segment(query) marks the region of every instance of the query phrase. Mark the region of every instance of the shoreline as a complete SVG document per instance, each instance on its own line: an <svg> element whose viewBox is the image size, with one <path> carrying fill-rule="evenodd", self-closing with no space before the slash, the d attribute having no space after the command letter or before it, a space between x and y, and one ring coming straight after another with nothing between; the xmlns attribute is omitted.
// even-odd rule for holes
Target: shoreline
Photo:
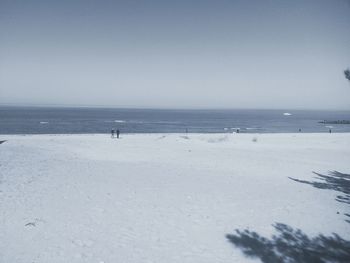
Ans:
<svg viewBox="0 0 350 263"><path fill-rule="evenodd" d="M294 134L292 135L300 134L298 135L305 134L350 134L350 132L346 131L342 132L343 131L337 132L332 130L332 132L327 131L323 132L268 132L258 133L248 132L250 133L244 132L238 132L240 133L234 132L230 133L226 132L206 132L208 133L200 132L187 132L189 133L183 132L184 133L178 132L161 132L129 133L125 133L121 132L120 135L231 135L235 134L240 135L269 135L290 134ZM41 136L39 135L48 136L83 136L90 135L94 136L99 135L104 135L111 136L111 133L25 133L23 134L0 134L0 136Z"/></svg>

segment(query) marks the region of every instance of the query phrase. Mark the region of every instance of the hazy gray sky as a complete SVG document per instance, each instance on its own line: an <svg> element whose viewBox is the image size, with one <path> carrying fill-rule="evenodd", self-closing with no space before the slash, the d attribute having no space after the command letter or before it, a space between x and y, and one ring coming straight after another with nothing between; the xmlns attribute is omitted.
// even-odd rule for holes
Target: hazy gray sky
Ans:
<svg viewBox="0 0 350 263"><path fill-rule="evenodd" d="M175 1L91 1L87 0L33 1L0 0L0 104L42 104L185 108L281 108L350 109L350 85L341 72L350 65L350 0L335 0L225 1L218 0L206 1L179 0Z"/></svg>

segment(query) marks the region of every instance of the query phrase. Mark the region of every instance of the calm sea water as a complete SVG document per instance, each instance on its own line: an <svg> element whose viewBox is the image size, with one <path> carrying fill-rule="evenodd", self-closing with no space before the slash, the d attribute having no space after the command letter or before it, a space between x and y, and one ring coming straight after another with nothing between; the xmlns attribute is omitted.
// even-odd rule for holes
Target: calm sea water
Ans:
<svg viewBox="0 0 350 263"><path fill-rule="evenodd" d="M319 122L323 120L350 120L350 111L303 111L295 110L291 111L273 110L164 110L142 109L117 109L95 108L55 108L33 107L0 107L0 134L63 134L86 133L110 133L111 129L118 129L123 133L179 133L187 132L212 133L233 132L240 128L240 132L251 133L298 132L299 128L303 132L328 132L330 128L335 132L350 132L350 124L324 124Z"/></svg>

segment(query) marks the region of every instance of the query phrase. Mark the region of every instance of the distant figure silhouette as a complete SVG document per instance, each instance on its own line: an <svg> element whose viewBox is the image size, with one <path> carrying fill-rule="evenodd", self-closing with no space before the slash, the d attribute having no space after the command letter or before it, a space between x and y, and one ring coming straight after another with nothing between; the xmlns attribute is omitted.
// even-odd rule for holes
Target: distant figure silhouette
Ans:
<svg viewBox="0 0 350 263"><path fill-rule="evenodd" d="M299 127L299 132L301 132L301 129Z"/></svg>
<svg viewBox="0 0 350 263"><path fill-rule="evenodd" d="M115 132L113 128L111 131L111 138L114 138L114 134Z"/></svg>
<svg viewBox="0 0 350 263"><path fill-rule="evenodd" d="M238 129L237 128L236 133L240 133L240 130Z"/></svg>
<svg viewBox="0 0 350 263"><path fill-rule="evenodd" d="M119 129L116 130L117 138L119 138L120 133Z"/></svg>
<svg viewBox="0 0 350 263"><path fill-rule="evenodd" d="M332 133L331 129L329 129L329 133Z"/></svg>

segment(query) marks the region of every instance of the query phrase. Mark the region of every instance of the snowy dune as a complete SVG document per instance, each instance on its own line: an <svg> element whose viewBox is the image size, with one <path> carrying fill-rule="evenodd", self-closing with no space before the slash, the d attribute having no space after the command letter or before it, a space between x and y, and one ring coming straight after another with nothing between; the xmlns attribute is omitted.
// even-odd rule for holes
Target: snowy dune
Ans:
<svg viewBox="0 0 350 263"><path fill-rule="evenodd" d="M310 237L320 234L329 235L336 233L346 240L350 240L350 225L346 221L346 213L350 214L349 204L335 200L339 192L332 190L324 190L292 180L288 177L311 181L316 180L313 171L324 174L334 170L348 174L350 170L350 134L333 134L154 134L122 135L121 139L112 139L107 135L56 135L0 136L0 140L8 140L0 145L0 262L164 262L257 262L257 259L245 257L242 251L226 240L226 234L233 234L235 229L250 229L267 238L276 233L273 224L279 222L301 230Z"/></svg>

